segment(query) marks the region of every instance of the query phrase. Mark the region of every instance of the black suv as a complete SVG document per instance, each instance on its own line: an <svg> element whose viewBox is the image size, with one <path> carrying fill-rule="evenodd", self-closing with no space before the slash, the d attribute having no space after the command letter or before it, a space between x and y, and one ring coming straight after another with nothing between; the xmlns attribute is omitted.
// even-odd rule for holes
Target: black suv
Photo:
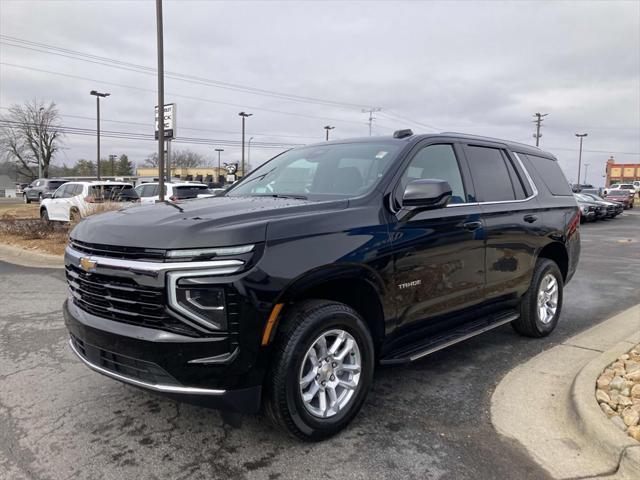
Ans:
<svg viewBox="0 0 640 480"><path fill-rule="evenodd" d="M52 179L42 178L33 181L30 185L24 188L23 193L23 199L25 203L30 203L34 200L39 202L46 198L50 197L57 188L70 180L63 179Z"/></svg>
<svg viewBox="0 0 640 480"><path fill-rule="evenodd" d="M178 399L245 412L257 412L262 404L267 414L299 438L317 440L337 433L355 417L365 400L377 364L401 364L414 361L443 348L508 323L524 336L543 337L555 329L560 314L564 287L576 270L580 248L579 231L580 213L570 187L554 157L538 149L501 140L457 134L417 135L405 129L388 138L380 137L330 142L290 150L261 165L220 197L129 208L88 218L74 228L65 258L70 295L63 308L72 349L89 368L115 379Z"/></svg>

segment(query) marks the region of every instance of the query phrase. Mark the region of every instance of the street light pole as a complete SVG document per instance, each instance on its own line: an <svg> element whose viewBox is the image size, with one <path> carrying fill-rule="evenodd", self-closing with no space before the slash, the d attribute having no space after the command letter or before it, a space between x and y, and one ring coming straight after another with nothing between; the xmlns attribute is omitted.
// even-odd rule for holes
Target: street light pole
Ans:
<svg viewBox="0 0 640 480"><path fill-rule="evenodd" d="M245 119L248 117L254 115L252 114L248 114L243 111L238 113L238 115L242 117L242 153L241 157L242 177L246 176L245 175Z"/></svg>
<svg viewBox="0 0 640 480"><path fill-rule="evenodd" d="M250 161L250 154L251 142L254 138L255 137L250 137L248 141L247 156L247 165L250 169L251 166ZM243 177L244 175L244 169L243 171Z"/></svg>
<svg viewBox="0 0 640 480"><path fill-rule="evenodd" d="M585 163L585 171L584 175L583 184L587 184L587 176L588 168L590 164L591 163Z"/></svg>
<svg viewBox="0 0 640 480"><path fill-rule="evenodd" d="M97 179L100 180L100 97L105 98L110 96L110 93L101 93L95 90L91 90L90 95L96 96L97 118L97 126L96 130L97 134L97 156L96 160L97 168Z"/></svg>
<svg viewBox="0 0 640 480"><path fill-rule="evenodd" d="M326 131L326 141L329 141L329 131L336 128L333 126L332 126L326 125L328 126L324 126L324 128Z"/></svg>
<svg viewBox="0 0 640 480"><path fill-rule="evenodd" d="M220 156L224 149L220 148L216 148L215 150L218 154L218 168L217 173L218 177L216 183L219 183L220 179L220 173L221 167Z"/></svg>
<svg viewBox="0 0 640 480"><path fill-rule="evenodd" d="M574 135L580 139L579 156L578 170L577 181L578 185L580 183L581 163L582 150L583 138L587 136L588 135L587 133L579 134L577 133Z"/></svg>
<svg viewBox="0 0 640 480"><path fill-rule="evenodd" d="M39 141L41 145L43 141L42 135L42 132L44 128L44 107L40 107L39 110ZM42 162L43 160L39 155L38 157L38 178L42 178L43 174L43 166Z"/></svg>
<svg viewBox="0 0 640 480"><path fill-rule="evenodd" d="M159 201L163 203L165 194L164 189L164 105L164 71L163 48L163 27L162 4L162 0L156 0L157 47L157 71L158 93L158 141L157 145L158 151L158 169L159 191Z"/></svg>

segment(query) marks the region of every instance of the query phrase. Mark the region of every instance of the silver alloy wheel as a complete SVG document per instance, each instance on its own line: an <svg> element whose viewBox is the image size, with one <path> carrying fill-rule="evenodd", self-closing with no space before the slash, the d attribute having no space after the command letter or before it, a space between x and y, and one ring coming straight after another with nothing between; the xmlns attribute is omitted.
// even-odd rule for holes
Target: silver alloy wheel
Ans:
<svg viewBox="0 0 640 480"><path fill-rule="evenodd" d="M547 273L541 280L537 298L538 319L544 324L549 324L555 316L558 306L559 288L557 279L551 273Z"/></svg>
<svg viewBox="0 0 640 480"><path fill-rule="evenodd" d="M338 329L333 329L323 333L317 338L306 353L300 369L299 380L300 394L306 410L314 416L322 418L328 418L337 414L346 407L353 398L360 380L362 360L359 347L353 336L344 330Z"/></svg>

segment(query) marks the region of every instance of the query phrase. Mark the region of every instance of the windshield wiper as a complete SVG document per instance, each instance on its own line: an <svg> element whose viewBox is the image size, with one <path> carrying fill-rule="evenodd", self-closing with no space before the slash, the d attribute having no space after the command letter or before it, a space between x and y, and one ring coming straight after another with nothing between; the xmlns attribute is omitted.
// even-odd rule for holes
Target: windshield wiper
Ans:
<svg viewBox="0 0 640 480"><path fill-rule="evenodd" d="M182 208L178 205L168 200L163 200L163 203L170 205L175 208L179 210L180 212L184 212L184 209Z"/></svg>
<svg viewBox="0 0 640 480"><path fill-rule="evenodd" d="M307 200L308 197L303 195L293 194L268 194L266 195L258 195L256 196L261 196L277 198L283 198L294 199Z"/></svg>

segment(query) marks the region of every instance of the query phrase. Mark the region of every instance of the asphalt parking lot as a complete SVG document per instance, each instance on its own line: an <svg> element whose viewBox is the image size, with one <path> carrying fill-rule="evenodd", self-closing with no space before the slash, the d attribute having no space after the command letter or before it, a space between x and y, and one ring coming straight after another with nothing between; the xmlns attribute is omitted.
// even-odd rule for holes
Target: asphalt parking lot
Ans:
<svg viewBox="0 0 640 480"><path fill-rule="evenodd" d="M89 371L69 352L60 307L67 293L61 269L31 269L0 263L0 478L5 479L137 479L338 478L342 479L401 478L439 479L546 478L545 473L514 443L497 435L489 419L489 400L495 386L509 369L559 342L638 302L640 295L640 211L633 210L616 219L582 225L582 254L579 270L565 292L565 305L558 329L549 339L533 340L517 336L508 325L404 367L386 368L377 371L373 389L359 417L347 430L335 438L319 444L299 443L272 427L259 416L223 417L219 412L176 403L121 384Z"/></svg>

